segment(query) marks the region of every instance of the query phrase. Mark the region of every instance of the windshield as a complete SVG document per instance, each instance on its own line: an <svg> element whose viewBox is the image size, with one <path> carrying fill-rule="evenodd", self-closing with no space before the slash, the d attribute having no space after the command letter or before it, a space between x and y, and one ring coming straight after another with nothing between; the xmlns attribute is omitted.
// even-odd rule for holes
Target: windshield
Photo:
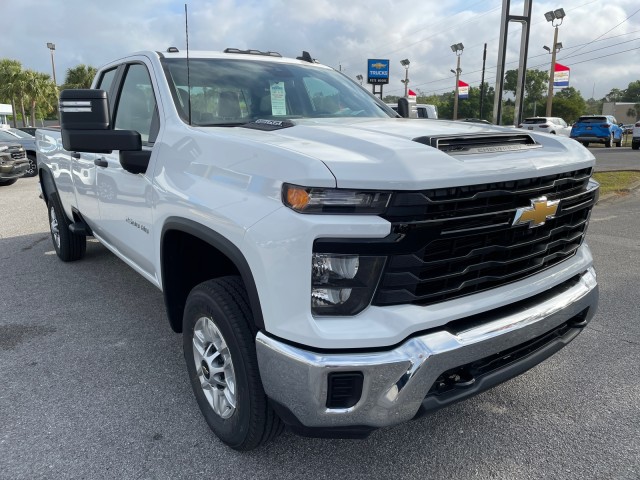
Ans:
<svg viewBox="0 0 640 480"><path fill-rule="evenodd" d="M339 117L395 117L394 112L354 82L334 70L312 66L278 63L269 61L216 59L190 59L189 71L191 94L191 121L193 125L206 126L226 125L230 126L246 123L258 119L285 119ZM164 68L178 112L184 120L188 121L189 89L187 85L186 59L162 59Z"/></svg>

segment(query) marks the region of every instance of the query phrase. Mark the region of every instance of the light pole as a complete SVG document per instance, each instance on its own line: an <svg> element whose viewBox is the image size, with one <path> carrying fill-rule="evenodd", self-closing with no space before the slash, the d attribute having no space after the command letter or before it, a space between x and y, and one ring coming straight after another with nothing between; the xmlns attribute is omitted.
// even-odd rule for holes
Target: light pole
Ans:
<svg viewBox="0 0 640 480"><path fill-rule="evenodd" d="M562 24L565 14L564 9L560 8L553 11L545 12L545 19L552 24L555 30L554 33L554 38L552 48L545 47L546 50L550 51L552 57L549 78L549 84L546 111L546 116L549 117L552 115L553 89L554 77L555 72L556 54L559 49L558 46L558 27Z"/></svg>
<svg viewBox="0 0 640 480"><path fill-rule="evenodd" d="M53 80L55 85L57 86L54 58L55 44L48 41L47 46L50 50L51 54L51 59L53 76Z"/></svg>
<svg viewBox="0 0 640 480"><path fill-rule="evenodd" d="M361 86L363 83L363 75L359 74L357 76L356 74L356 78L359 82Z"/></svg>
<svg viewBox="0 0 640 480"><path fill-rule="evenodd" d="M461 72L460 63L460 57L464 49L463 43L458 43L450 46L451 50L456 54L457 58L457 66L455 72L451 71L456 74L455 93L454 99L454 103L453 120L457 120L457 116L459 95L459 77Z"/></svg>
<svg viewBox="0 0 640 480"><path fill-rule="evenodd" d="M404 91L404 95L405 99L408 95L408 86L409 82L408 73L410 62L408 59L405 59L400 61L401 65L405 68L405 78L403 81L401 78L401 81L404 85L405 93Z"/></svg>

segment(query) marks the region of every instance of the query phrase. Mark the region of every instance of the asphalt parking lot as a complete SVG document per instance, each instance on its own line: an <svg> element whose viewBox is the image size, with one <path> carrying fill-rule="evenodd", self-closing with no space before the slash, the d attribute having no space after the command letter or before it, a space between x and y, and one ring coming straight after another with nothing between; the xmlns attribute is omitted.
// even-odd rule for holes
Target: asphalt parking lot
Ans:
<svg viewBox="0 0 640 480"><path fill-rule="evenodd" d="M37 196L37 179L30 178L0 189L0 400L0 479L68 478L222 478L319 479L438 478L475 479L640 479L640 382L636 379L640 358L640 215L640 192L599 204L594 211L587 240L593 250L601 291L600 311L579 338L552 358L523 375L488 392L414 422L374 433L366 441L306 439L287 432L265 448L243 454L227 449L210 433L197 407L186 376L180 337L169 329L161 293L97 242L90 242L85 260L64 265L53 253L44 203Z"/></svg>

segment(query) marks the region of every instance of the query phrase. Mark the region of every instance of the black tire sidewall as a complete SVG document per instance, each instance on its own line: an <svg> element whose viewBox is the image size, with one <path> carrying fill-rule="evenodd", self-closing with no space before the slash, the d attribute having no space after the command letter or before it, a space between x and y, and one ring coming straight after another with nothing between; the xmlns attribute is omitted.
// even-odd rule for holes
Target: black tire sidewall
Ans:
<svg viewBox="0 0 640 480"><path fill-rule="evenodd" d="M232 447L239 447L245 442L249 429L251 418L251 403L247 371L251 366L247 362L238 345L247 339L237 338L245 336L231 326L226 314L212 297L205 291L196 287L189 296L185 309L183 329L183 344L186 363L190 381L198 404L207 422L211 428L222 441ZM231 354L236 382L236 409L230 418L224 419L214 412L202 390L193 358L193 337L195 324L203 315L211 318L223 336Z"/></svg>

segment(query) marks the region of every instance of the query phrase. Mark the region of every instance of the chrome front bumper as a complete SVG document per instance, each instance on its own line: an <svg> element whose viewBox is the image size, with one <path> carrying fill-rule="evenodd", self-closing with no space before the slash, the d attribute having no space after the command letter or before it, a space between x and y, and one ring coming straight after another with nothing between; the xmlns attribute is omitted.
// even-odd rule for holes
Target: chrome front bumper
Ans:
<svg viewBox="0 0 640 480"><path fill-rule="evenodd" d="M287 414L284 420L307 428L336 429L355 427L382 427L402 423L415 417L424 407L425 397L442 373L513 348L542 336L568 322L579 319L580 325L550 348L543 346L539 350L547 349L546 355L527 354L519 368L505 367L507 374L487 380L485 388L477 389L476 393L525 371L552 354L574 338L579 330L594 316L598 301L598 288L594 270L590 268L578 278L553 289L548 294L538 296L536 301L488 312L484 320L464 323L454 322L444 328L410 338L398 346L386 351L349 353L320 353L308 351L274 339L260 332L256 337L258 359L263 386L268 397L273 400L279 411ZM361 371L364 379L360 400L350 408L327 408L328 377L331 372L348 372ZM457 396L456 401L466 396Z"/></svg>

